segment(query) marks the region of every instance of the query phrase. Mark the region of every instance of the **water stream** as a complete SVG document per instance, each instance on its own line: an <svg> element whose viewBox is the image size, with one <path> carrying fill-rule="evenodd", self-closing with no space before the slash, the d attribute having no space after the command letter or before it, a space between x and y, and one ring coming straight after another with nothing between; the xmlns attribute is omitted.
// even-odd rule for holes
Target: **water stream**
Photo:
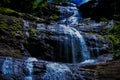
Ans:
<svg viewBox="0 0 120 80"><path fill-rule="evenodd" d="M34 80L33 77L33 68L34 64L33 66L33 61L39 61L35 58L30 58L32 57L28 58L25 62L26 68L28 73L24 80Z"/></svg>
<svg viewBox="0 0 120 80"><path fill-rule="evenodd" d="M5 75L9 75L13 74L13 62L12 58L6 58L4 62L3 61L2 69L2 73Z"/></svg>
<svg viewBox="0 0 120 80"><path fill-rule="evenodd" d="M64 65L66 64L52 63L48 63L46 66L46 72L44 76L43 75L42 80L74 80L74 77L71 71L68 66Z"/></svg>

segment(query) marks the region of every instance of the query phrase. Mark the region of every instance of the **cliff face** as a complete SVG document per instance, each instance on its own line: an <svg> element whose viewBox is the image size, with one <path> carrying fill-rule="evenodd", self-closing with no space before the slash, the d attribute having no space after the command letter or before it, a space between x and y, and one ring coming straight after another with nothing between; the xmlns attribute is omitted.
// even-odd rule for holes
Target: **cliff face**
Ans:
<svg viewBox="0 0 120 80"><path fill-rule="evenodd" d="M0 16L0 37L1 35L0 40L0 55L3 56L10 56L14 57L21 58L25 55L24 54L25 49L23 45L25 42L25 38L24 31L22 23L22 20L14 17L6 16Z"/></svg>
<svg viewBox="0 0 120 80"><path fill-rule="evenodd" d="M60 16L56 16L59 17L63 17L56 21L50 21L44 17L40 18L31 15L18 12L8 9L7 10L9 12L5 12L6 10L1 10L7 8L2 8L0 11L0 57L0 70L0 75L1 79L6 80L40 80L86 80L90 79L92 80L99 79L97 80L114 79L119 79L118 75L119 75L119 62L105 63L106 62L114 60L111 54L113 46L111 41L104 38L104 34L105 35L109 33L109 29L114 25L114 21L102 22L96 23L96 22L89 19L86 19L79 21L80 15L79 17L77 9L78 10L74 4L69 3L67 6L57 5L52 5L59 8L57 9L63 9L59 12L61 12ZM110 71L115 71L115 73L111 73L109 74ZM62 62L66 62L67 63L62 63ZM110 75L111 77L108 76Z"/></svg>

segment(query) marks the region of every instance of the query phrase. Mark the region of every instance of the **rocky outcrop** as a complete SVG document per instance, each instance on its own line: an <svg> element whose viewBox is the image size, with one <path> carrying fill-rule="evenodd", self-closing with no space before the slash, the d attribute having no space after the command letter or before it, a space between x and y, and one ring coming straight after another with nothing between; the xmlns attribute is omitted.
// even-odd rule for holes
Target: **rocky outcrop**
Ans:
<svg viewBox="0 0 120 80"><path fill-rule="evenodd" d="M95 20L91 20L91 18L87 18L82 20L81 20L79 24L77 25L75 25L75 27L77 30L89 33L95 33L99 34L104 35L109 33L109 29L114 26L114 21L113 20L107 21L109 22L104 21L96 22Z"/></svg>
<svg viewBox="0 0 120 80"><path fill-rule="evenodd" d="M91 57L94 58L99 56L103 54L111 53L112 49L112 45L111 41L104 39L104 37L98 34L93 33L95 34L90 33L92 34L88 33L81 32L82 36L83 35L89 50L91 54Z"/></svg>
<svg viewBox="0 0 120 80"><path fill-rule="evenodd" d="M75 5L70 4L67 6L57 6L62 9L60 10L62 11L67 11L60 14L62 14L62 19L60 20L66 20L68 24L58 22L49 24L47 23L37 23L36 21L26 20L9 16L0 16L0 47L0 56L4 56L6 57L0 57L0 75L1 79L6 80L32 80L30 79L37 80L53 80L53 78L56 80L77 80L92 79L92 80L96 79L101 78L102 72L98 77L98 72L96 72L96 68L103 69L98 65L94 65L97 66L94 70L90 69L89 71L88 67L89 69L88 63L92 64L99 63L95 61L105 62L110 61L112 60L111 56L106 55L99 57L97 57L103 54L108 54L112 50L110 46L111 46L111 42L107 41L104 37L99 34L102 30L106 29L108 30L111 26L112 24L104 22L97 23L93 22L93 23L85 21L84 25L80 25L82 24L77 21L79 16L77 15L78 13L77 9ZM39 59L40 60L38 60L34 58L27 58L28 56L35 57ZM70 19L76 19L75 23ZM49 61L56 61L54 62L47 62ZM83 64L79 62L84 61ZM64 62L64 64L62 63L58 63L60 62ZM22 58L23 59L18 59L18 58ZM40 18L37 19L40 20ZM94 67L93 64L92 67ZM97 60L94 59L99 59ZM103 61L101 60L104 59ZM70 64L67 63L72 63Z"/></svg>
<svg viewBox="0 0 120 80"><path fill-rule="evenodd" d="M82 68L81 68L80 72L81 71L82 74L83 72L82 76L86 79L84 80L90 80L88 79L95 80L119 80L120 79L119 74L120 76L119 70L120 72L119 66L120 68L120 63L119 65L120 61L112 61L114 62L105 63L107 64L96 65L86 66Z"/></svg>
<svg viewBox="0 0 120 80"><path fill-rule="evenodd" d="M119 73L120 69L119 70L120 65L120 61L116 61L110 62L104 64L92 65L70 64L57 63L44 61L42 60L36 60L38 61L34 61L32 62L33 67L32 72L32 79L35 80L53 79L53 75L55 79L55 77L57 78L58 76L60 80L63 76L61 76L64 74L64 76L66 73L66 78L63 78L63 79L76 80L89 80L87 79L93 80L97 80L95 79L100 80L115 80L120 79L119 75L120 75ZM29 73L29 69L28 69L26 64L28 64L26 61L29 59L25 58L27 59L18 59L6 57L0 57L0 76L2 80L23 80L27 77ZM49 72L52 74L47 73L50 71L52 71L53 72ZM59 74L57 74L58 72L59 72ZM50 76L51 76L52 76L51 79ZM29 65L30 64L32 63L29 63ZM46 76L47 76L49 77L45 77ZM33 59L32 57L31 59ZM62 75L61 73L63 73ZM61 75L58 75L60 74L61 74Z"/></svg>
<svg viewBox="0 0 120 80"><path fill-rule="evenodd" d="M76 38L75 36L79 34L75 33L73 32L75 32L74 28L70 27L62 24L53 24L49 25L41 24L37 24L36 30L37 29L39 33L40 34L37 34L33 37L29 37L28 40L28 44L27 42L26 47L31 54L32 56L46 60L59 61L65 62L66 61L72 62L72 47L73 49L72 44L72 38ZM90 54L91 58L95 58L99 56L100 55L110 53L110 52L112 49L111 42L104 39L101 35L93 33L93 34L82 32L80 30L80 33L83 37L84 38L89 51L90 51ZM67 52L68 53L67 55L69 55L69 57L67 61L66 55ZM80 50L76 48L76 51ZM74 41L76 42L78 41ZM78 43L74 43L76 44ZM61 56L63 57L60 57Z"/></svg>
<svg viewBox="0 0 120 80"><path fill-rule="evenodd" d="M14 17L6 16L0 16L0 37L1 35L0 40L0 55L3 56L9 56L14 57L21 58L26 55L27 56L30 54L23 53L26 51L23 44L24 44L26 40L24 32L24 29L22 24L22 20Z"/></svg>

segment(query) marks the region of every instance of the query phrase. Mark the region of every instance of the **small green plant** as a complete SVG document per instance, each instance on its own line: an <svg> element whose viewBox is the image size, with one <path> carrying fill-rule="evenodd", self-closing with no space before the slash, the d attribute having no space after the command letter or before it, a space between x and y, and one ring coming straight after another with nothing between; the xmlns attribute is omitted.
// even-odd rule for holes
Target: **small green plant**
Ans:
<svg viewBox="0 0 120 80"><path fill-rule="evenodd" d="M19 12L17 12L9 8L6 8L0 7L0 13L4 15L14 16L18 16L16 17L20 16L18 17L23 16L23 14Z"/></svg>
<svg viewBox="0 0 120 80"><path fill-rule="evenodd" d="M97 68L95 69L101 69L103 67L99 65L95 67Z"/></svg>
<svg viewBox="0 0 120 80"><path fill-rule="evenodd" d="M109 23L108 22L108 19L104 17L100 18L100 21L105 22Z"/></svg>
<svg viewBox="0 0 120 80"><path fill-rule="evenodd" d="M89 23L89 21L88 20L84 20L84 24L88 25Z"/></svg>
<svg viewBox="0 0 120 80"><path fill-rule="evenodd" d="M118 20L117 23L115 21L115 25L110 29L109 34L104 36L105 38L111 40L113 43L113 55L115 59L119 59L118 58L120 59L120 35L119 37L120 33L120 22Z"/></svg>
<svg viewBox="0 0 120 80"><path fill-rule="evenodd" d="M30 37L36 36L35 35L39 32L37 30L31 27L30 27L28 31L30 35Z"/></svg>

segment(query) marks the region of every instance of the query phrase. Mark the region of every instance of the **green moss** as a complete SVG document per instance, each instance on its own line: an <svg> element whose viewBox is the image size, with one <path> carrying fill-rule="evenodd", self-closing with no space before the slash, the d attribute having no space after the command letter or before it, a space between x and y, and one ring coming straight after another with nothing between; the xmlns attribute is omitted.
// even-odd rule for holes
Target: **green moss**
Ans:
<svg viewBox="0 0 120 80"><path fill-rule="evenodd" d="M22 23L21 24L20 20L17 19L17 18L5 16L1 16L0 19L0 31L3 32L7 33L8 31L13 33L17 33L17 31L22 30L23 30Z"/></svg>
<svg viewBox="0 0 120 80"><path fill-rule="evenodd" d="M48 44L46 44L46 47L50 47L50 45Z"/></svg>
<svg viewBox="0 0 120 80"><path fill-rule="evenodd" d="M0 30L1 32L5 32L7 28L7 20L6 19L2 19L1 21L0 19Z"/></svg>
<svg viewBox="0 0 120 80"><path fill-rule="evenodd" d="M4 15L14 16L18 16L16 17L20 16L19 17L22 16L23 16L23 14L19 12L17 12L8 8L2 8L4 7L0 8L0 13Z"/></svg>
<svg viewBox="0 0 120 80"><path fill-rule="evenodd" d="M108 23L109 21L107 18L103 17L99 19L101 20L99 21L106 22Z"/></svg>
<svg viewBox="0 0 120 80"><path fill-rule="evenodd" d="M58 17L59 18L57 14L52 14L50 17L51 21L54 21L52 22L57 21Z"/></svg>
<svg viewBox="0 0 120 80"><path fill-rule="evenodd" d="M88 20L84 20L84 24L88 25L89 23L89 21Z"/></svg>
<svg viewBox="0 0 120 80"><path fill-rule="evenodd" d="M118 21L116 22L115 23L115 24L110 30L108 35L105 35L105 38L111 40L113 43L114 49L113 54L115 59L116 59L120 58L120 35L119 37L120 33L120 22Z"/></svg>
<svg viewBox="0 0 120 80"><path fill-rule="evenodd" d="M30 27L28 31L30 35L30 37L36 36L35 35L39 32L37 30L31 27Z"/></svg>
<svg viewBox="0 0 120 80"><path fill-rule="evenodd" d="M46 2L46 3L39 4L35 10L34 13L34 15L42 18L48 21L50 22L48 23L52 22L56 22L58 20L60 12L58 8L57 7L50 4L51 3Z"/></svg>
<svg viewBox="0 0 120 80"><path fill-rule="evenodd" d="M22 54L21 56L20 54L20 50L17 49L9 51L9 50L4 49L1 51L0 49L0 55L3 56L16 58L23 58Z"/></svg>
<svg viewBox="0 0 120 80"><path fill-rule="evenodd" d="M18 18L22 18L26 20L32 21L33 22L37 22L37 21L36 17L30 14L23 13L12 10L12 9L0 7L0 15L4 15L13 16Z"/></svg>
<svg viewBox="0 0 120 80"><path fill-rule="evenodd" d="M97 64L96 69L100 69L104 67L102 66L98 65Z"/></svg>

